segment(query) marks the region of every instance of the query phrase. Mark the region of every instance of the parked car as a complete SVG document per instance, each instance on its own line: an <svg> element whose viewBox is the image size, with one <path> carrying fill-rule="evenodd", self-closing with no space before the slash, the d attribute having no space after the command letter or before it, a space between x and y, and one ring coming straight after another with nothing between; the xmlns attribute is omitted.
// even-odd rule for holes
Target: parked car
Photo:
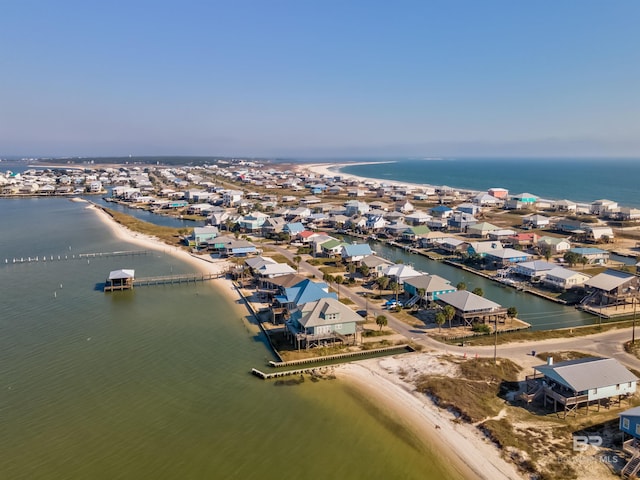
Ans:
<svg viewBox="0 0 640 480"><path fill-rule="evenodd" d="M401 307L403 306L402 302L399 302L394 299L390 299L392 300L388 300L383 306L389 309L396 307Z"/></svg>

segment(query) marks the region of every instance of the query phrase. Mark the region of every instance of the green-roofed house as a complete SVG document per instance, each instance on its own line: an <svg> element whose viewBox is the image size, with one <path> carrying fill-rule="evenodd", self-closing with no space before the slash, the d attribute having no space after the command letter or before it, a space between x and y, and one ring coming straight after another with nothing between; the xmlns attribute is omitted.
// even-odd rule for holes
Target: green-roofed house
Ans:
<svg viewBox="0 0 640 480"><path fill-rule="evenodd" d="M348 245L346 243L336 239L334 239L323 243L320 245L323 256L330 257L334 257L340 255L343 246Z"/></svg>
<svg viewBox="0 0 640 480"><path fill-rule="evenodd" d="M417 241L421 238L425 237L432 231L425 225L420 225L416 226L411 226L402 231L402 240L413 241L411 242Z"/></svg>

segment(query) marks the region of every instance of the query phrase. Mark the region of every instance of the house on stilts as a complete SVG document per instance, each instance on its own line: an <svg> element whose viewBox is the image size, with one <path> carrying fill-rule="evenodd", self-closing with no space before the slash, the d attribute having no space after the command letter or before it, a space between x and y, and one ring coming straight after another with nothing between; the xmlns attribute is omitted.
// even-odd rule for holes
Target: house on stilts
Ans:
<svg viewBox="0 0 640 480"><path fill-rule="evenodd" d="M546 364L534 367L534 374L526 377L527 391L521 398L529 403L541 398L545 407L552 406L554 412L563 414L563 418L571 414L576 416L581 408L585 414L589 413L589 408L593 406L599 411L601 407L609 408L613 405L621 405L624 400L635 394L638 378L613 358L591 357L561 362L554 364L552 357L549 357Z"/></svg>

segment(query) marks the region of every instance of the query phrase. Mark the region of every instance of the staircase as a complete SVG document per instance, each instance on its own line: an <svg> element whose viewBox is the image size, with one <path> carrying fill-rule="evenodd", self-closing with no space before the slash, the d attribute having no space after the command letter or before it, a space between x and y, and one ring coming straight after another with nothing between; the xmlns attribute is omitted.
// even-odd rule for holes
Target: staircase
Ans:
<svg viewBox="0 0 640 480"><path fill-rule="evenodd" d="M541 383L536 390L530 393L521 393L520 398L528 404L531 403L537 399L542 393L544 389L544 387Z"/></svg>
<svg viewBox="0 0 640 480"><path fill-rule="evenodd" d="M403 305L406 307L411 307L417 303L420 299L421 298L419 295L415 295Z"/></svg>
<svg viewBox="0 0 640 480"><path fill-rule="evenodd" d="M621 476L623 479L636 478L637 473L640 468L640 452L636 452L622 470L621 472Z"/></svg>

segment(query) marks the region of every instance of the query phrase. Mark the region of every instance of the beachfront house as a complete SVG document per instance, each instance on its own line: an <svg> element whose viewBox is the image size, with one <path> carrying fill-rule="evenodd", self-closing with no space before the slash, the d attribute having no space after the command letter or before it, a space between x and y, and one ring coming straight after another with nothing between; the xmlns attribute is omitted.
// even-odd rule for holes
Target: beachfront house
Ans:
<svg viewBox="0 0 640 480"><path fill-rule="evenodd" d="M357 325L362 319L357 313L334 298L324 298L302 304L290 314L290 318L285 322L285 334L298 349L315 347L337 342L351 342L355 344L356 340Z"/></svg>
<svg viewBox="0 0 640 480"><path fill-rule="evenodd" d="M206 242L207 248L211 252L219 254L222 257L238 257L256 254L258 251L255 245L248 241L236 239L234 237L224 236L220 236Z"/></svg>
<svg viewBox="0 0 640 480"><path fill-rule="evenodd" d="M588 275L562 267L557 267L548 271L547 271L541 281L548 288L562 290L566 290L583 286L585 282L592 278Z"/></svg>
<svg viewBox="0 0 640 480"><path fill-rule="evenodd" d="M462 290L438 295L437 303L443 306L449 305L453 307L455 311L455 319L459 324L471 327L477 323L484 323L495 324L496 322L505 323L507 316L507 309L497 303L465 290Z"/></svg>
<svg viewBox="0 0 640 480"><path fill-rule="evenodd" d="M518 210L523 209L529 209L534 207L537 200L536 196L529 193L522 193L520 194L511 196L505 203L504 206L505 209L514 209Z"/></svg>
<svg viewBox="0 0 640 480"><path fill-rule="evenodd" d="M207 248L209 241L214 239L219 235L219 231L217 227L213 226L205 226L203 227L194 227L191 235L184 237L184 241L187 246L194 247L202 247Z"/></svg>
<svg viewBox="0 0 640 480"><path fill-rule="evenodd" d="M273 303L271 308L272 322L276 324L288 318L290 313L305 303L316 301L325 298L333 298L337 300L337 294L333 292L329 292L329 288L327 284L322 282L315 282L309 279L305 279L289 287L285 287L281 293L273 297Z"/></svg>
<svg viewBox="0 0 640 480"><path fill-rule="evenodd" d="M601 405L607 407L615 403L621 405L622 400L627 399L635 393L638 378L613 358L590 357L566 361L555 364L550 356L546 364L534 367L534 374L526 377L528 393L523 397L529 403L539 398L543 399L544 406L553 405L553 411L557 413L560 408L565 419L568 414L577 415L579 408L584 408L587 414L590 406L595 405L599 411Z"/></svg>
<svg viewBox="0 0 640 480"><path fill-rule="evenodd" d="M441 294L456 292L456 288L451 285L450 281L437 275L424 274L419 276L407 278L404 282L403 286L404 290L411 298L405 305L410 306L417 301L422 300L429 302L433 302L437 300ZM424 292L421 297L422 290Z"/></svg>

